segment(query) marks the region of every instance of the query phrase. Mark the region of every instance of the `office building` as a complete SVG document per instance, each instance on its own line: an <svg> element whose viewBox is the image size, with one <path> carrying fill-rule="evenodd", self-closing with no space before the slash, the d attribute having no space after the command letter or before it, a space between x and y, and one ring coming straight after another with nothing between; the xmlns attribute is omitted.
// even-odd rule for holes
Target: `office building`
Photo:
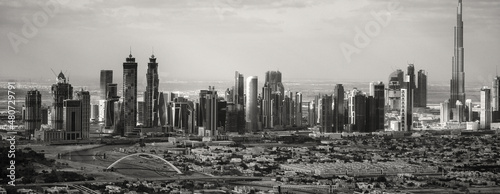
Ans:
<svg viewBox="0 0 500 194"><path fill-rule="evenodd" d="M199 94L199 102L197 106L198 109L196 110L197 116L197 123L198 127L202 127L199 132L203 136L217 136L219 131L218 130L218 120L219 122L218 115L218 97L217 92L214 87L210 86L208 90L201 90Z"/></svg>
<svg viewBox="0 0 500 194"><path fill-rule="evenodd" d="M373 117L369 117L368 120L373 120L372 124L376 125L369 131L373 132L373 130L377 131L380 130L384 130L385 120L385 86L382 82L378 81L380 82L373 82L373 95L374 101L372 106L373 110L374 113L368 113L373 115Z"/></svg>
<svg viewBox="0 0 500 194"><path fill-rule="evenodd" d="M465 112L466 114L466 121L471 122L475 121L473 119L473 106L472 101L471 99L467 99L466 102L465 106L466 110Z"/></svg>
<svg viewBox="0 0 500 194"><path fill-rule="evenodd" d="M72 99L73 97L73 87L67 81L65 76L61 71L60 73L57 77L57 83L52 85L51 90L53 99L52 108L53 110L51 111L52 117L52 128L57 130L59 129L63 129L63 121L64 123L63 116L64 118L63 111L63 101L67 99Z"/></svg>
<svg viewBox="0 0 500 194"><path fill-rule="evenodd" d="M401 91L401 107L400 116L401 120L400 122L402 131L410 131L412 130L413 120L412 116L413 106L413 92L411 84L411 76L407 74L404 78L404 80Z"/></svg>
<svg viewBox="0 0 500 194"><path fill-rule="evenodd" d="M490 129L492 120L491 101L491 91L489 88L485 87L484 86L481 90L481 100L480 119L480 129Z"/></svg>
<svg viewBox="0 0 500 194"><path fill-rule="evenodd" d="M138 101L137 104L137 122L140 124L138 125L142 125L144 124L145 102L143 101Z"/></svg>
<svg viewBox="0 0 500 194"><path fill-rule="evenodd" d="M247 78L246 83L246 110L245 114L246 128L248 132L252 132L257 131L259 130L258 123L258 101L257 97L258 93L258 80L257 76L251 76Z"/></svg>
<svg viewBox="0 0 500 194"><path fill-rule="evenodd" d="M303 113L302 106L302 93L298 92L296 92L295 97L295 125L298 126L302 126L303 124L303 120L302 122L303 116L302 111Z"/></svg>
<svg viewBox="0 0 500 194"><path fill-rule="evenodd" d="M323 95L319 100L319 106L321 110L319 115L320 131L322 133L332 133L333 131L332 124L333 126L333 111L332 106L333 100L332 96L328 95Z"/></svg>
<svg viewBox="0 0 500 194"><path fill-rule="evenodd" d="M117 84L113 83L109 83L107 86L107 93L105 105L105 111L104 115L105 123L105 128L108 129L113 128L111 127L115 125L115 113L116 113L115 109L115 105L118 100L119 102L120 97L118 96L117 95Z"/></svg>
<svg viewBox="0 0 500 194"><path fill-rule="evenodd" d="M159 95L158 89L159 85L158 70L158 64L154 55L152 55L149 59L148 67L146 76L147 82L146 89L144 97L145 107L144 117L144 121L143 125L146 127L158 127L158 93Z"/></svg>
<svg viewBox="0 0 500 194"><path fill-rule="evenodd" d="M423 70L419 70L417 76L418 80L417 81L417 87L414 96L415 97L414 100L415 107L427 107L427 73Z"/></svg>
<svg viewBox="0 0 500 194"><path fill-rule="evenodd" d="M492 111L500 111L500 76L495 76L493 79L491 91L491 105Z"/></svg>
<svg viewBox="0 0 500 194"><path fill-rule="evenodd" d="M100 98L101 100L105 100L106 99L107 91L107 84L112 83L113 81L113 71L111 70L101 70L100 75Z"/></svg>
<svg viewBox="0 0 500 194"><path fill-rule="evenodd" d="M41 94L38 90L34 89L36 90L31 90L27 92L27 94L25 98L25 115L24 122L26 134L27 138L31 140L34 134L35 130L40 130L42 122L42 115L41 111L42 107L41 104L42 100L41 98Z"/></svg>
<svg viewBox="0 0 500 194"><path fill-rule="evenodd" d="M334 130L336 133L340 133L344 132L345 110L344 98L345 94L344 88L342 84L336 84L335 89L334 87L333 106L334 106L333 111L333 122Z"/></svg>
<svg viewBox="0 0 500 194"><path fill-rule="evenodd" d="M349 132L367 132L367 114L366 110L367 104L367 97L360 91L355 88L351 91L351 92L349 96L348 105L348 115L349 113L348 123L350 126L350 131L346 131Z"/></svg>
<svg viewBox="0 0 500 194"><path fill-rule="evenodd" d="M282 76L281 72L277 71L268 71L266 73L265 80L262 93L263 94L262 109L262 121L265 128L273 128L278 125L282 125L282 117L281 110L282 102L284 98L284 87L282 83Z"/></svg>
<svg viewBox="0 0 500 194"><path fill-rule="evenodd" d="M64 107L63 111L64 113L63 131L65 132L65 140L74 140L81 139L82 137L82 130L81 101L79 100L69 100L69 99L63 101Z"/></svg>
<svg viewBox="0 0 500 194"><path fill-rule="evenodd" d="M129 56L123 64L123 110L124 134L127 135L133 132L134 128L136 127L137 121L137 64L131 54Z"/></svg>
<svg viewBox="0 0 500 194"><path fill-rule="evenodd" d="M243 106L245 104L244 99L244 79L243 74L240 74L237 70L235 73L235 83L233 93L233 99L232 99L235 105L241 105Z"/></svg>
<svg viewBox="0 0 500 194"><path fill-rule="evenodd" d="M90 95L89 91L84 91L83 89L81 90L76 92L76 99L80 101L80 108L81 114L80 112L81 120L81 128L80 137L83 139L87 139L89 138L90 126L90 116L91 112Z"/></svg>
<svg viewBox="0 0 500 194"><path fill-rule="evenodd" d="M386 97L386 102L388 106L389 110L400 110L401 108L401 87L403 84L404 76L404 72L400 69L397 70L390 74L389 78L389 82Z"/></svg>

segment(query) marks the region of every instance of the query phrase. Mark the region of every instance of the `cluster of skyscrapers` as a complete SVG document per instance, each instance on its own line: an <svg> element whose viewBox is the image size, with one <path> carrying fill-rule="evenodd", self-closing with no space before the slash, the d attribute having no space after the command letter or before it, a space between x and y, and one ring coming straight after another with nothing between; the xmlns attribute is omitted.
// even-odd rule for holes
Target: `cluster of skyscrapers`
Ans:
<svg viewBox="0 0 500 194"><path fill-rule="evenodd" d="M25 128L27 135L30 139L34 139L48 141L70 140L85 139L89 137L90 121L90 95L88 91L81 90L77 91L73 95L73 87L67 81L67 79L62 72L57 77L57 83L53 84L51 89L53 100L52 106L48 108L42 108L41 104L42 100L41 94L37 89L28 91L25 100L25 105L23 113L23 119L25 123ZM43 124L50 124L51 126L50 130L43 130L41 126Z"/></svg>

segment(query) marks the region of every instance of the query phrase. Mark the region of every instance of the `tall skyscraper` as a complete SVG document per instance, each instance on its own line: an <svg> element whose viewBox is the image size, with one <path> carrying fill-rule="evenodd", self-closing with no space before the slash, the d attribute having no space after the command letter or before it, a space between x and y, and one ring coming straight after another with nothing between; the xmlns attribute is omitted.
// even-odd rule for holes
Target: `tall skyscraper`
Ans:
<svg viewBox="0 0 500 194"><path fill-rule="evenodd" d="M412 129L413 117L412 118L413 104L413 91L411 85L411 77L410 75L406 75L404 79L403 85L401 91L401 112L400 110L401 118L401 130L404 131L411 131Z"/></svg>
<svg viewBox="0 0 500 194"><path fill-rule="evenodd" d="M101 70L100 75L100 98L101 100L105 100L106 99L107 91L107 84L112 83L113 81L113 71L111 70Z"/></svg>
<svg viewBox="0 0 500 194"><path fill-rule="evenodd" d="M321 133L332 133L333 131L332 125L333 123L333 111L332 106L333 100L332 96L328 95L325 95L320 98L319 102L321 111L319 116L320 118L320 122L319 122L321 127L320 130Z"/></svg>
<svg viewBox="0 0 500 194"><path fill-rule="evenodd" d="M137 119L137 64L131 54L126 58L126 62L123 63L123 98L124 96L123 105L123 113L124 131L124 135L127 135L133 132L134 128L136 127Z"/></svg>
<svg viewBox="0 0 500 194"><path fill-rule="evenodd" d="M495 76L493 79L491 93L491 105L492 111L500 111L500 76Z"/></svg>
<svg viewBox="0 0 500 194"><path fill-rule="evenodd" d="M63 110L64 114L63 131L64 129L66 135L65 140L72 140L81 139L82 137L82 130L81 101L79 100L73 100L69 99L63 101Z"/></svg>
<svg viewBox="0 0 500 194"><path fill-rule="evenodd" d="M317 104L317 100L313 100L308 103L308 125L312 127L317 125L317 112L316 108Z"/></svg>
<svg viewBox="0 0 500 194"><path fill-rule="evenodd" d="M465 106L466 110L465 113L466 111L466 116L467 120L465 121L472 122L473 122L473 106L472 101L471 99L467 99L466 102Z"/></svg>
<svg viewBox="0 0 500 194"><path fill-rule="evenodd" d="M243 74L240 74L237 70L235 73L235 82L233 94L233 100L235 105L244 105L244 79Z"/></svg>
<svg viewBox="0 0 500 194"><path fill-rule="evenodd" d="M369 118L369 120L374 120L374 122L372 122L376 125L371 129L378 130L384 130L385 118L385 85L381 82L373 82L373 88L374 108L374 116L373 118Z"/></svg>
<svg viewBox="0 0 500 194"><path fill-rule="evenodd" d="M81 118L81 133L80 137L83 139L87 139L89 138L90 126L90 116L91 112L90 95L89 91L84 91L83 89L81 90L76 92L76 98L81 101L80 102L80 108L81 114L80 112Z"/></svg>
<svg viewBox="0 0 500 194"><path fill-rule="evenodd" d="M216 136L219 134L218 127L218 120L219 122L218 115L218 97L217 92L213 86L209 86L209 90L201 90L199 96L199 103L197 111L198 116L197 117L197 125L201 128L199 133L203 136Z"/></svg>
<svg viewBox="0 0 500 194"><path fill-rule="evenodd" d="M389 77L389 81L386 98L386 102L389 107L390 110L400 110L401 108L401 87L403 83L404 77L404 72L400 69L399 69L391 73Z"/></svg>
<svg viewBox="0 0 500 194"><path fill-rule="evenodd" d="M63 101L67 99L72 99L73 97L73 88L71 84L67 83L66 77L64 75L61 71L57 78L57 83L52 85L51 89L53 100L52 106L53 110L51 114L52 114L52 128L55 129L63 129Z"/></svg>
<svg viewBox="0 0 500 194"><path fill-rule="evenodd" d="M298 126L302 126L302 115L303 117L302 110L302 93L298 92L296 92L295 97L295 125Z"/></svg>
<svg viewBox="0 0 500 194"><path fill-rule="evenodd" d="M415 107L426 107L427 105L427 73L423 70L419 70L417 76L418 80L417 81L417 87L415 93Z"/></svg>
<svg viewBox="0 0 500 194"><path fill-rule="evenodd" d="M114 125L115 125L115 120L116 122L115 115L116 111L115 110L115 103L120 100L118 99L120 98L117 94L117 84L113 83L109 83L108 85L107 83L107 93L105 105L105 111L104 115L105 121L105 128L109 129L110 128Z"/></svg>
<svg viewBox="0 0 500 194"><path fill-rule="evenodd" d="M158 126L158 89L159 85L158 70L158 63L156 63L156 59L153 54L149 59L148 67L146 76L147 82L146 91L144 96L145 106L144 119L144 123L143 123L145 127L154 127Z"/></svg>
<svg viewBox="0 0 500 194"><path fill-rule="evenodd" d="M333 120L334 130L336 133L340 133L344 131L345 111L344 96L345 93L344 88L342 84L336 84L335 89L334 87L333 106L334 106L333 111Z"/></svg>
<svg viewBox="0 0 500 194"><path fill-rule="evenodd" d="M249 132L253 132L258 130L258 109L257 105L258 85L258 77L256 76L251 76L247 78L246 83L246 111L245 115L246 125Z"/></svg>
<svg viewBox="0 0 500 194"><path fill-rule="evenodd" d="M277 71L266 71L265 81L262 94L263 94L262 111L262 116L263 120L264 128L273 128L274 126L282 124L282 116L281 111L282 102L284 98L284 87L282 83L282 76L281 72Z"/></svg>
<svg viewBox="0 0 500 194"><path fill-rule="evenodd" d="M41 105L42 100L41 99L41 94L38 90L34 89L36 90L31 90L27 92L27 94L25 98L25 104L26 110L24 123L28 138L31 139L32 135L34 135L35 130L40 130L42 122Z"/></svg>
<svg viewBox="0 0 500 194"><path fill-rule="evenodd" d="M349 96L348 105L348 109L349 117L348 122L352 127L352 131L349 132L367 132L367 126L366 128L367 120L367 114L366 110L367 104L367 97L360 91L355 88L351 92Z"/></svg>
<svg viewBox="0 0 500 194"><path fill-rule="evenodd" d="M483 129L490 129L492 120L491 103L491 98L490 94L491 90L489 88L485 87L484 86L481 90L481 102L480 121L480 128Z"/></svg>
<svg viewBox="0 0 500 194"><path fill-rule="evenodd" d="M454 29L454 55L452 59L452 77L450 85L451 89L450 98L450 104L453 109L456 107L456 101L465 102L465 82L464 61L463 32L462 9L462 0L459 0L457 8L457 25ZM454 115L456 111L464 112L462 110L454 110Z"/></svg>

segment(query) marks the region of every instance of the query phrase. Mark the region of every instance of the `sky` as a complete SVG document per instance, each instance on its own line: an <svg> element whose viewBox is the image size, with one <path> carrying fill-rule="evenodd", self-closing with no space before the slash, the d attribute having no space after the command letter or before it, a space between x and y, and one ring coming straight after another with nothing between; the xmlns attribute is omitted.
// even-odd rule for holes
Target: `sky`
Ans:
<svg viewBox="0 0 500 194"><path fill-rule="evenodd" d="M139 65L138 80L144 80L149 59L153 52L157 59L161 80L234 80L234 71L238 71L246 77L255 75L263 80L265 71L278 70L282 72L284 80L332 80L387 81L388 75L396 69L405 69L408 63L414 63L417 70L422 69L427 70L429 82L444 82L450 80L453 51L453 28L456 24L456 9L458 0L286 0L146 0L142 1L122 0L51 0L47 1L15 0L0 0L0 51L1 65L0 78L29 79L53 79L54 75L50 69L66 72L73 80L98 80L100 69L113 69L115 82L121 82L122 65L131 50ZM465 68L467 82L489 82L500 64L500 0L463 0ZM364 37L362 42L354 38Z"/></svg>

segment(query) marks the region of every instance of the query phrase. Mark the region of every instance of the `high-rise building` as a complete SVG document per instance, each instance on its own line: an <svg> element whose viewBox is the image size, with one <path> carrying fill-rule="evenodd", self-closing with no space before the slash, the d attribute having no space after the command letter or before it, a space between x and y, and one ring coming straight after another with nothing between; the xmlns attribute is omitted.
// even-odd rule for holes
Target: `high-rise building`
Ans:
<svg viewBox="0 0 500 194"><path fill-rule="evenodd" d="M417 76L418 80L417 81L417 87L414 95L415 97L414 99L415 103L415 107L426 107L427 105L427 73L423 70L419 70Z"/></svg>
<svg viewBox="0 0 500 194"><path fill-rule="evenodd" d="M145 103L144 101L138 101L137 104L137 122L141 124L142 125L144 124L145 106L146 108Z"/></svg>
<svg viewBox="0 0 500 194"><path fill-rule="evenodd" d="M63 101L67 99L72 99L73 97L73 87L68 83L67 82L66 78L62 72L61 71L57 78L57 83L52 85L51 89L53 100L52 106L53 110L51 113L52 115L52 128L55 129L63 129L63 121L64 123L63 116L64 118L63 111Z"/></svg>
<svg viewBox="0 0 500 194"><path fill-rule="evenodd" d="M296 92L295 97L295 125L298 126L302 126L302 118L303 116L302 111L303 113L302 106L302 93L298 92Z"/></svg>
<svg viewBox="0 0 500 194"><path fill-rule="evenodd" d="M449 122L450 117L449 112L450 114L449 107L450 107L449 104L449 100L446 100L442 103L440 103L440 121L441 123L445 123Z"/></svg>
<svg viewBox="0 0 500 194"><path fill-rule="evenodd" d="M281 72L277 71L266 71L265 82L263 88L263 99L261 109L262 107L262 117L264 128L271 128L282 123L282 116L281 111L282 102L284 98L284 87L282 83L282 76Z"/></svg>
<svg viewBox="0 0 500 194"><path fill-rule="evenodd" d="M332 125L333 123L333 111L332 106L333 100L332 96L328 95L325 95L320 98L319 102L321 109L320 116L319 114L320 120L320 127L321 125L320 132L323 133L332 133L333 131Z"/></svg>
<svg viewBox="0 0 500 194"><path fill-rule="evenodd" d="M454 55L452 59L452 78L450 82L451 91L450 94L450 105L454 112L454 118L461 120L461 118L455 117L457 111L462 112L464 111L455 109L457 100L461 102L465 102L465 83L464 60L463 34L462 8L462 0L459 0L457 8L457 24L454 29Z"/></svg>
<svg viewBox="0 0 500 194"><path fill-rule="evenodd" d="M115 125L115 105L117 101L119 101L120 96L117 96L117 84L113 83L109 83L108 85L107 83L107 93L105 105L105 111L104 115L105 121L105 128L109 129L110 128L114 125Z"/></svg>
<svg viewBox="0 0 500 194"><path fill-rule="evenodd" d="M399 69L391 73L389 77L389 81L386 98L386 102L390 110L400 110L401 108L401 87L403 83L404 77L404 72L400 69Z"/></svg>
<svg viewBox="0 0 500 194"><path fill-rule="evenodd" d="M342 84L337 84L334 89L333 104L334 108L333 109L333 120L334 130L336 133L340 133L344 131L345 111L344 96L345 93L344 88Z"/></svg>
<svg viewBox="0 0 500 194"><path fill-rule="evenodd" d="M244 99L244 79L243 74L240 74L237 70L235 73L235 82L233 94L233 101L235 105L243 105L245 104Z"/></svg>
<svg viewBox="0 0 500 194"><path fill-rule="evenodd" d="M129 56L123 64L123 111L124 133L126 135L132 133L137 123L137 64L131 54Z"/></svg>
<svg viewBox="0 0 500 194"><path fill-rule="evenodd" d="M380 81L378 82L370 82L370 93L366 101L366 114L367 112L366 119L367 123L366 124L366 132L374 132L378 130L384 130L385 106L385 85Z"/></svg>
<svg viewBox="0 0 500 194"><path fill-rule="evenodd" d="M219 135L218 126L219 125L218 120L219 122L218 115L219 117L218 110L218 101L219 101L218 97L217 92L213 86L209 86L209 90L201 90L199 96L199 103L197 113L198 114L197 119L197 123L200 128L201 132L198 133L203 135L201 136L215 136Z"/></svg>
<svg viewBox="0 0 500 194"><path fill-rule="evenodd" d="M349 116L348 122L352 127L352 131L349 132L367 132L367 114L366 110L367 104L367 97L360 91L355 88L351 92L349 96L348 110Z"/></svg>
<svg viewBox="0 0 500 194"><path fill-rule="evenodd" d="M158 63L156 63L156 59L153 54L149 59L148 67L146 76L147 82L146 91L144 96L145 106L144 119L144 123L143 123L145 127L154 127L158 126L158 93L159 95L158 89L159 85L158 70Z"/></svg>
<svg viewBox="0 0 500 194"><path fill-rule="evenodd" d="M413 120L412 114L413 108L413 91L411 85L411 77L410 75L406 75L404 79L404 80L401 91L401 112L400 110L401 118L401 123L400 121L402 131L410 131L412 130Z"/></svg>
<svg viewBox="0 0 500 194"><path fill-rule="evenodd" d="M251 76L247 78L246 83L246 110L245 117L247 129L249 132L253 132L259 130L258 127L258 109L257 104L258 104L257 100L258 90L258 80L257 76Z"/></svg>
<svg viewBox="0 0 500 194"><path fill-rule="evenodd" d="M471 122L473 122L473 106L472 101L471 99L467 99L466 102L465 106L466 110L465 113L466 111L466 119L467 117L466 121Z"/></svg>
<svg viewBox="0 0 500 194"><path fill-rule="evenodd" d="M42 125L46 125L48 124L49 116L48 117L49 113L49 109L46 107L42 107L41 112Z"/></svg>
<svg viewBox="0 0 500 194"><path fill-rule="evenodd" d="M27 94L25 98L25 104L26 110L24 122L26 132L29 139L34 135L35 131L36 130L40 130L42 122L41 108L42 110L41 104L42 100L41 99L41 94L38 90L34 89L36 90L31 90L27 92Z"/></svg>
<svg viewBox="0 0 500 194"><path fill-rule="evenodd" d="M91 107L91 119L93 122L98 121L99 115L99 104L92 104Z"/></svg>
<svg viewBox="0 0 500 194"><path fill-rule="evenodd" d="M315 100L308 102L308 125L312 127L317 125L317 115L316 104L317 106L316 100Z"/></svg>
<svg viewBox="0 0 500 194"><path fill-rule="evenodd" d="M106 99L107 91L107 84L112 83L113 81L113 70L101 70L100 75L100 98L101 100L105 100Z"/></svg>
<svg viewBox="0 0 500 194"><path fill-rule="evenodd" d="M492 120L491 103L491 92L490 94L491 90L489 88L485 87L484 86L481 90L481 99L480 124L480 128L483 129L490 129Z"/></svg>
<svg viewBox="0 0 500 194"><path fill-rule="evenodd" d="M76 92L76 99L80 101L80 108L81 114L80 112L81 120L81 133L80 138L84 139L88 139L89 138L90 126L90 116L91 112L90 95L89 91L84 91L83 89L81 90Z"/></svg>
<svg viewBox="0 0 500 194"><path fill-rule="evenodd" d="M163 127L164 126L167 124L167 103L165 101L164 93L162 92L159 93L158 102L158 111L159 121L159 125Z"/></svg>
<svg viewBox="0 0 500 194"><path fill-rule="evenodd" d="M500 111L500 76L495 76L493 79L491 91L491 105L492 111Z"/></svg>
<svg viewBox="0 0 500 194"><path fill-rule="evenodd" d="M82 137L82 130L81 101L79 100L72 100L68 99L63 101L63 107L64 117L63 128L62 128L65 132L66 138L65 136L65 140L74 140L81 139Z"/></svg>

